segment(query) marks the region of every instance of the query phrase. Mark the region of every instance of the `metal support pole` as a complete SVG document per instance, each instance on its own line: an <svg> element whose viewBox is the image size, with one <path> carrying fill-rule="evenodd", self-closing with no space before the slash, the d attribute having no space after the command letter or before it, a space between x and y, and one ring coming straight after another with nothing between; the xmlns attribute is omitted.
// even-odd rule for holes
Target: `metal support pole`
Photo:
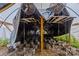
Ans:
<svg viewBox="0 0 79 59"><path fill-rule="evenodd" d="M44 48L44 24L43 26L44 22L42 15L40 18L40 30L41 42L41 52Z"/></svg>

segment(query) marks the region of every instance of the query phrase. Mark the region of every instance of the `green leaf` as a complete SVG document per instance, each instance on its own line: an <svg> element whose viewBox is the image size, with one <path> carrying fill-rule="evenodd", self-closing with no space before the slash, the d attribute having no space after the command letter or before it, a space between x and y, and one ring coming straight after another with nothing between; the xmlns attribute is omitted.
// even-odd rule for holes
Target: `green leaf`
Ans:
<svg viewBox="0 0 79 59"><path fill-rule="evenodd" d="M73 36L69 36L69 34L64 34L66 35L56 36L54 37L56 40L66 42L72 44L70 45L76 48L79 48L79 41Z"/></svg>

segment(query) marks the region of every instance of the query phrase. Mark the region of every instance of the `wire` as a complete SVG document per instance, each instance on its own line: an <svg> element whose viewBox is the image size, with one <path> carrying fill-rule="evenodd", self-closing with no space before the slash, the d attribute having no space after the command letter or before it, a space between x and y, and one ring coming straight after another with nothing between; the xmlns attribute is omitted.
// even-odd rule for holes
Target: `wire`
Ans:
<svg viewBox="0 0 79 59"><path fill-rule="evenodd" d="M72 11L79 17L79 14L77 13L71 8L67 6L66 7Z"/></svg>
<svg viewBox="0 0 79 59"><path fill-rule="evenodd" d="M0 27L0 29L2 25L3 25L10 15L12 15L15 11L19 9L18 7L17 9L16 9L7 16L4 20Z"/></svg>

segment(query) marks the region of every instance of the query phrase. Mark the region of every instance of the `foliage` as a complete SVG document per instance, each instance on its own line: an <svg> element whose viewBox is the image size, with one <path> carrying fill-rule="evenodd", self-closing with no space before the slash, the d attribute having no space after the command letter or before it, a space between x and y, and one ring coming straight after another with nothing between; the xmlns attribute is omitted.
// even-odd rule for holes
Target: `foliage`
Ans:
<svg viewBox="0 0 79 59"><path fill-rule="evenodd" d="M8 39L0 38L0 46L2 47L7 46L8 42Z"/></svg>
<svg viewBox="0 0 79 59"><path fill-rule="evenodd" d="M72 44L70 45L74 46L72 47L79 48L79 40L78 40L73 36L69 36L69 34L66 34L64 35L53 37L57 39L55 40L62 41Z"/></svg>

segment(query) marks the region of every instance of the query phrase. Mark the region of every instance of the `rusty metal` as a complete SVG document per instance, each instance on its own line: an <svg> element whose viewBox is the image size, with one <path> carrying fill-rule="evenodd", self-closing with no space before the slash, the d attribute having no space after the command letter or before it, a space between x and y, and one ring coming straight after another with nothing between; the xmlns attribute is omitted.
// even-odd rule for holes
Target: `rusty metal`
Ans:
<svg viewBox="0 0 79 59"><path fill-rule="evenodd" d="M40 20L40 24L41 28L40 26L40 30L41 42L41 52L44 48L44 24L43 26L44 23L42 15L40 18L42 18Z"/></svg>

